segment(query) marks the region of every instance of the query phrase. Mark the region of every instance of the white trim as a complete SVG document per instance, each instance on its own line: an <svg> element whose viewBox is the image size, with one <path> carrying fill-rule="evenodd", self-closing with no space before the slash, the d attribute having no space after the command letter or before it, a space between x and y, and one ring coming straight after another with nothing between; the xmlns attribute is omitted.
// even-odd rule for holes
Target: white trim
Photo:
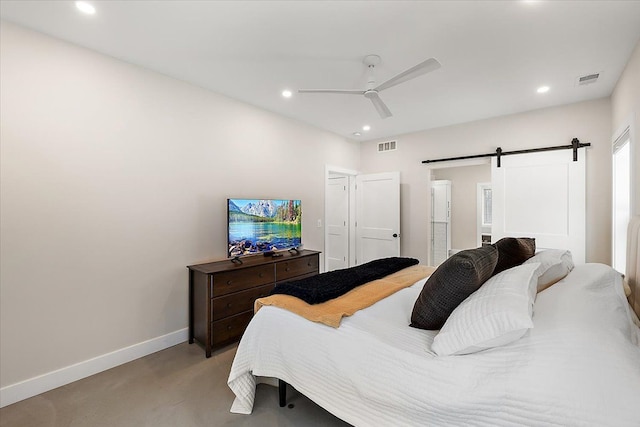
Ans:
<svg viewBox="0 0 640 427"><path fill-rule="evenodd" d="M628 143L630 144L631 143L630 139L630 127L626 127L622 133L616 138L614 140L612 146L612 150L613 154L615 154L623 147Z"/></svg>
<svg viewBox="0 0 640 427"><path fill-rule="evenodd" d="M51 390L98 373L184 342L188 340L188 327L174 332L136 344L99 356L7 386L0 389L0 408Z"/></svg>
<svg viewBox="0 0 640 427"><path fill-rule="evenodd" d="M325 165L325 178L329 178L328 177L330 173L346 175L357 175L359 172L355 170L343 168L341 167L330 165Z"/></svg>

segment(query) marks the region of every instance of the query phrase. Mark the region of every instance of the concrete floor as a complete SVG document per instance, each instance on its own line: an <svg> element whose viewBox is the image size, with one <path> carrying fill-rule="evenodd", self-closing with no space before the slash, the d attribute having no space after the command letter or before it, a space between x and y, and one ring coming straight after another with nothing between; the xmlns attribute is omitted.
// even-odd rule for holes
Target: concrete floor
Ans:
<svg viewBox="0 0 640 427"><path fill-rule="evenodd" d="M204 351L196 344L184 343L0 409L0 427L18 427L65 426L76 427L151 426L155 427L172 426L188 427L193 426L349 426L289 387L287 401L293 408L279 408L277 387L262 384L258 386L253 414L249 415L230 414L229 410L234 397L226 382L236 349L235 345L216 351L210 359L204 358Z"/></svg>

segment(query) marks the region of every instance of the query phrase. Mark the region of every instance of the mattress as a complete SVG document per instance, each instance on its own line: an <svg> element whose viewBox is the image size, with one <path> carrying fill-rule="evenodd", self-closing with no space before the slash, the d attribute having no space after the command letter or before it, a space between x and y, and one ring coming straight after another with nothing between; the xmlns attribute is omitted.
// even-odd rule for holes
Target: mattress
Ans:
<svg viewBox="0 0 640 427"><path fill-rule="evenodd" d="M637 344L638 329L631 320L631 313L623 293L621 278L612 268L601 264L585 264L576 267L567 277L538 295L534 308L534 327L521 339L505 346L463 356L437 356L429 350L437 331L418 330L408 326L413 305L426 279L344 319L339 329L311 322L280 308L264 307L254 316L239 345L227 383L236 396L231 412L251 414L255 396L256 376L274 377L285 381L334 415L356 426L386 425L429 426L476 425L480 426L537 425L639 426L640 422L640 348Z"/></svg>

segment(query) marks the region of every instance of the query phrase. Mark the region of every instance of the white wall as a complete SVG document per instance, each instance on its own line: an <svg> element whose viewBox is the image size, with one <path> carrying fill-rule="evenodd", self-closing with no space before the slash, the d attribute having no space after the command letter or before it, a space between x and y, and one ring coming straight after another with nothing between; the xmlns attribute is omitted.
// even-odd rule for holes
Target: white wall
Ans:
<svg viewBox="0 0 640 427"><path fill-rule="evenodd" d="M632 175L634 172L632 191L635 196L634 204L635 208L633 213L640 216L640 104L640 42L639 40L611 96L612 112L612 128L613 138L621 136L617 133L627 126L631 126L634 133L632 136L633 152Z"/></svg>
<svg viewBox="0 0 640 427"><path fill-rule="evenodd" d="M377 140L361 144L361 165L365 173L397 170L401 171L401 255L419 258L424 263L428 262L430 200L429 195L429 167L422 160L478 154L493 152L499 145L504 151L569 144L574 136L593 145L587 151L587 197L586 206L587 242L587 262L610 262L610 236L611 220L610 206L611 194L611 163L610 154L611 110L609 97L598 100L539 110L402 135L395 138L398 142L398 149L393 152L377 153Z"/></svg>
<svg viewBox="0 0 640 427"><path fill-rule="evenodd" d="M314 225L325 215L323 202L325 163L352 169L359 169L359 147L356 143L153 72L2 22L1 31L1 239L0 374L2 387L187 327L187 265L226 257L226 197L274 197L303 199L303 244L310 249L323 249L323 231Z"/></svg>

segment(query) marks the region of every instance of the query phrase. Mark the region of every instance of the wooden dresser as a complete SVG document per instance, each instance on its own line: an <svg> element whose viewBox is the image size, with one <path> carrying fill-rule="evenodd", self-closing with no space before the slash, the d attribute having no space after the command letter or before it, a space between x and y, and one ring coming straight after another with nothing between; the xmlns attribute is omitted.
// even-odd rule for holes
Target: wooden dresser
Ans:
<svg viewBox="0 0 640 427"><path fill-rule="evenodd" d="M205 347L206 357L210 357L212 350L239 340L252 317L254 301L258 298L267 296L277 283L309 277L319 273L319 251L304 250L296 254L285 251L277 252L283 256L275 257L258 255L241 258L242 264L232 262L231 259L202 264L188 266L189 272L189 344L197 340Z"/></svg>

